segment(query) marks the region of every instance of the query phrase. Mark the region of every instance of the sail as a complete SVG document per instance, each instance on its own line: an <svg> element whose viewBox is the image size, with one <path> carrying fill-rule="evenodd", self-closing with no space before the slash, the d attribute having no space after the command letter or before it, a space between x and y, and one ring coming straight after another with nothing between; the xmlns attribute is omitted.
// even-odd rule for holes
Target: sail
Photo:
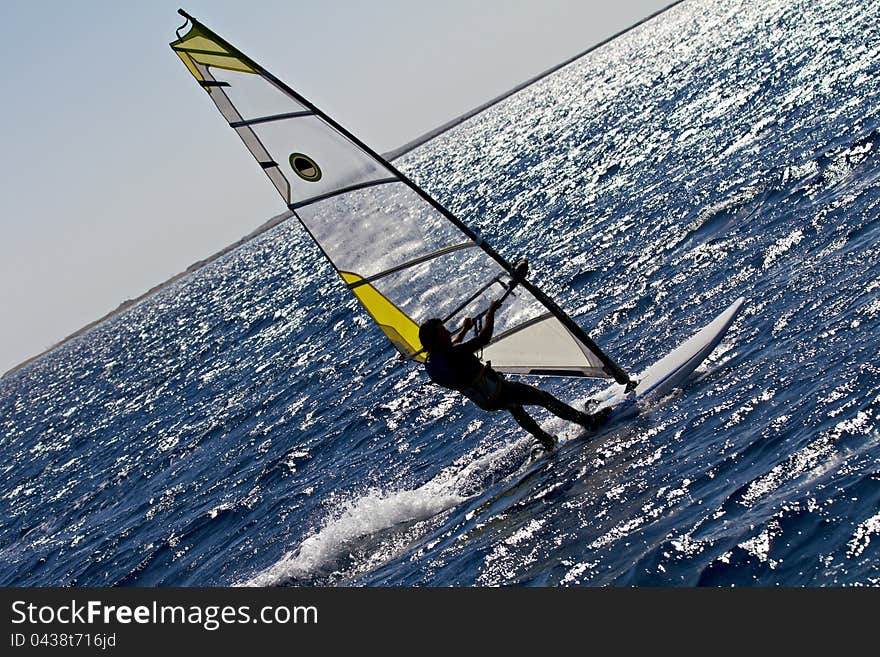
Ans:
<svg viewBox="0 0 880 657"><path fill-rule="evenodd" d="M507 295L496 315L494 338L480 356L498 371L521 374L613 377L622 383L630 382L625 372L594 344L585 332L531 281L515 279L514 268L467 226L393 166L284 83L192 17L180 10L187 22L170 45L249 150L290 209L393 346L407 359L423 362L425 355L417 335L421 321L439 316L453 332L466 317L481 316L491 300Z"/></svg>

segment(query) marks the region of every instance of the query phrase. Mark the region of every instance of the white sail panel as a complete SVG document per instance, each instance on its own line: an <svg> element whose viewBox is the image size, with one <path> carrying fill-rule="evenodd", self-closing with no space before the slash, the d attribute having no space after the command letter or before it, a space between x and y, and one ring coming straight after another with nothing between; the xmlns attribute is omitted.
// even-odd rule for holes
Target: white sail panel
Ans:
<svg viewBox="0 0 880 657"><path fill-rule="evenodd" d="M221 90L235 109L241 120L252 121L266 117L295 112L310 112L309 108L292 98L281 89L254 72L250 71L232 70L203 66L212 79L222 81Z"/></svg>
<svg viewBox="0 0 880 657"><path fill-rule="evenodd" d="M552 315L546 314L533 323L522 325L506 335L502 333L483 350L482 356L485 361L491 361L493 368L502 372L518 374L588 376L597 377L604 376L602 362Z"/></svg>
<svg viewBox="0 0 880 657"><path fill-rule="evenodd" d="M396 178L380 163L353 148L341 135L329 129L320 118L313 116L296 116L247 126L254 133L286 175L292 188L288 203L297 208L318 199L341 191L379 182L397 182ZM308 169L309 165L315 169L311 173Z"/></svg>

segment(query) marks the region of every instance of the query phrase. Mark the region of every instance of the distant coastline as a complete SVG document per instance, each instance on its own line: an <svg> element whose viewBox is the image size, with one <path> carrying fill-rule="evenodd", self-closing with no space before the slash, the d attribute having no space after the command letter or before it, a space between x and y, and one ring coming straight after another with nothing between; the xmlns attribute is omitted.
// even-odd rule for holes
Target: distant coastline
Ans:
<svg viewBox="0 0 880 657"><path fill-rule="evenodd" d="M459 125L519 92L554 73L614 40L682 3L685 0L676 0L635 23L617 32L560 63L517 85L511 89L496 97L393 150L382 154L386 160L391 161L398 158L447 131Z"/></svg>
<svg viewBox="0 0 880 657"><path fill-rule="evenodd" d="M126 311L178 281L271 229L293 216L292 212L287 211L273 217L245 236L210 256L194 263L185 270L158 284L136 298L123 301L112 311L63 338L47 349L27 359L4 373L0 378L4 378L25 367L32 362L62 346L68 342L87 333L94 328Z"/></svg>

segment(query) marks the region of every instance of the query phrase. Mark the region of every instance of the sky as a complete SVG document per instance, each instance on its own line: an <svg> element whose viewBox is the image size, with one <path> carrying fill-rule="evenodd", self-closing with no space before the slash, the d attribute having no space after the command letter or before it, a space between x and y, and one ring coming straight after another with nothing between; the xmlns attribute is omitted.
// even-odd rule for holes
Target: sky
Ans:
<svg viewBox="0 0 880 657"><path fill-rule="evenodd" d="M0 0L0 71L2 142L0 177L0 373L43 351L78 329L238 239L286 209L279 195L168 46L184 21L176 9L183 8L305 96L379 153L391 150L460 115L670 4L672 0L369 0L235 0Z"/></svg>

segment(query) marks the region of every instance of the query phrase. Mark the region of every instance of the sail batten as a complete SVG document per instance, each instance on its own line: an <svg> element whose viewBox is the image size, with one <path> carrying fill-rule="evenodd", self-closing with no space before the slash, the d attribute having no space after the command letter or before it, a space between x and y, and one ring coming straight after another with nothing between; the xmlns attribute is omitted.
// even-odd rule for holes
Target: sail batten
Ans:
<svg viewBox="0 0 880 657"><path fill-rule="evenodd" d="M288 208L294 211L312 204L355 191L369 187L394 183L400 182L397 178L382 178L384 179L373 180L345 187L295 203L288 204Z"/></svg>
<svg viewBox="0 0 880 657"><path fill-rule="evenodd" d="M252 119L231 122L230 126L235 128L282 120L301 117L313 116L315 112L307 111L299 111L254 118Z"/></svg>
<svg viewBox="0 0 880 657"><path fill-rule="evenodd" d="M412 267L461 249L477 247L475 243L462 243L441 249L375 274L354 284L350 284L349 289L365 283L371 283L384 277Z"/></svg>
<svg viewBox="0 0 880 657"><path fill-rule="evenodd" d="M424 352L418 340L418 324L437 315L451 324L482 314L501 286L506 300L496 315L496 337L482 354L497 370L515 373L612 377L622 383L630 382L627 374L594 344L588 335L545 293L528 280L520 280L513 267L478 234L387 161L294 90L181 9L192 27L170 45L251 152L287 205L391 343L406 359L424 360Z"/></svg>

